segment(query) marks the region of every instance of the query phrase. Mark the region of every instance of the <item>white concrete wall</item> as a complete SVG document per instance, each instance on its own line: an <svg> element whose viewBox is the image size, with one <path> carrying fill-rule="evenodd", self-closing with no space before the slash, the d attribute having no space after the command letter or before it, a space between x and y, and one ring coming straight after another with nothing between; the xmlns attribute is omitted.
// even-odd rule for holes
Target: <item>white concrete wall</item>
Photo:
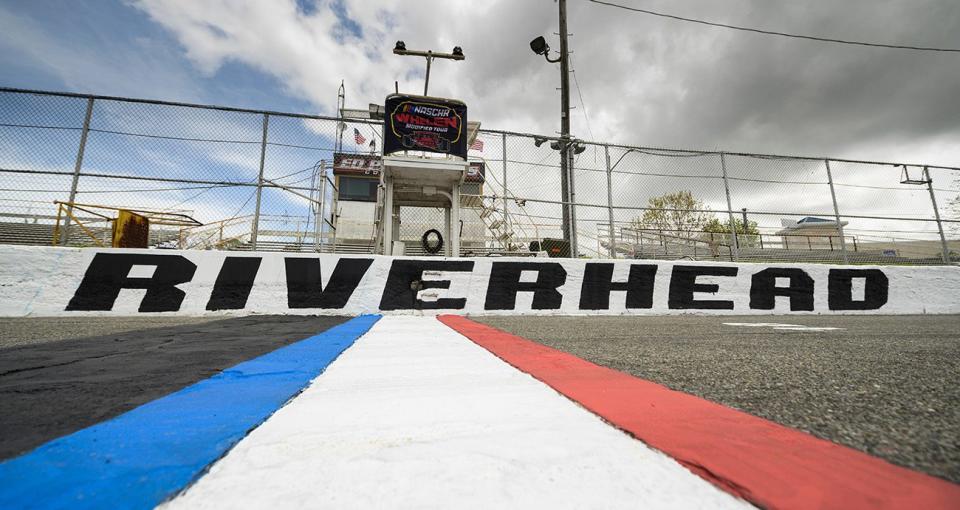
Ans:
<svg viewBox="0 0 960 510"><path fill-rule="evenodd" d="M97 255L103 263L111 255L150 255L176 259L182 257L196 268L192 277L175 286L183 295L173 311L156 313L193 315L252 314L355 314L380 312L386 290L394 289L394 294L408 299L408 309L385 310L389 313L556 314L616 315L813 313L886 314L960 313L960 267L884 267L850 266L854 270L875 269L888 281L888 299L876 310L831 310L827 303L829 272L840 267L824 265L695 263L658 261L618 261L510 258L442 259L391 258L387 257L201 251L91 249L0 246L0 316L115 315L138 314L147 290L124 288L107 309L92 311L67 310L86 275L96 279L90 264ZM343 259L362 259L370 261L368 270L352 275L358 282L354 288L346 288L343 307L291 308L285 258L319 260L323 290L330 291L331 273ZM581 310L585 268L587 263L614 263L613 282L625 281L632 263L657 267L648 308L626 308L626 291L611 291L607 310ZM490 309L488 292L502 290L510 281L490 277L495 263L557 264L565 274L562 284L555 288L556 301L535 310L533 292L518 292L514 304L503 309ZM769 267L800 269L814 281L812 310L792 311L788 297L776 297L774 310L751 309L752 275ZM261 259L243 308L227 310L207 310L226 257ZM674 266L701 268L725 267L738 273L734 276L698 276L696 285L717 284L716 293L687 290L698 300L727 300L733 309L679 308L669 306ZM386 284L394 261L459 262L473 266L459 271L426 271L420 280L449 280L449 289L428 288L418 292L419 302L414 302L409 279L391 287ZM134 265L124 277L150 281L157 267L153 263ZM463 305L434 310L416 310L428 307L438 299L464 299ZM852 287L852 298L862 299L865 290L858 280ZM535 281L538 271L521 271L520 282Z"/></svg>

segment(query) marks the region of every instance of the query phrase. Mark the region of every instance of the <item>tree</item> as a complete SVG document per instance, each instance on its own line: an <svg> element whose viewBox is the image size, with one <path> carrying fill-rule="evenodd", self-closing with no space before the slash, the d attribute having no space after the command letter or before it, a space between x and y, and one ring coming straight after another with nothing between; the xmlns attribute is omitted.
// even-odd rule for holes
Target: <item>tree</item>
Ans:
<svg viewBox="0 0 960 510"><path fill-rule="evenodd" d="M649 198L648 203L648 208L641 217L634 218L631 222L631 228L638 230L652 230L664 235L689 238L699 234L710 221L713 215L701 200L696 199L690 191L684 190Z"/></svg>
<svg viewBox="0 0 960 510"><path fill-rule="evenodd" d="M729 223L725 221L721 222L718 218L714 217L707 224L704 228L705 232L730 234L730 227ZM757 223L753 221L749 221L745 228L743 222L741 219L734 219L734 225L737 234L759 235L759 231Z"/></svg>
<svg viewBox="0 0 960 510"><path fill-rule="evenodd" d="M734 226L740 247L752 247L757 244L760 234L757 223L753 221L748 221L745 227L743 220L734 218ZM730 235L730 225L728 221L721 221L714 216L703 229L706 233Z"/></svg>

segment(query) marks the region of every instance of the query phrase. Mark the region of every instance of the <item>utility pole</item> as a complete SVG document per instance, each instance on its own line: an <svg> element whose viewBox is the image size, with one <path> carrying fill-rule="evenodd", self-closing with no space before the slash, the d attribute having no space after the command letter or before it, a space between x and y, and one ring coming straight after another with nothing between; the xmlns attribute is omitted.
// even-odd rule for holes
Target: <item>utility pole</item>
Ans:
<svg viewBox="0 0 960 510"><path fill-rule="evenodd" d="M566 12L566 0L558 0L559 8L560 65L561 69L561 140L560 144L561 166L562 225L564 241L570 243L571 257L577 257L577 254L572 252L577 248L572 244L575 237L572 230L574 228L570 221L571 203L569 189L569 171L573 167L570 134L569 72L568 43Z"/></svg>
<svg viewBox="0 0 960 510"><path fill-rule="evenodd" d="M559 150L561 158L560 164L561 178L561 203L562 215L561 226L563 239L568 244L572 257L578 257L576 233L576 225L573 186L573 155L583 151L583 147L575 148L574 140L570 136L569 70L569 57L566 12L566 0L558 0L559 8L560 57L552 60L549 55L550 49L543 36L539 36L530 42L530 47L533 52L539 55L543 55L549 63L560 63L561 71L561 135L559 141L550 143L551 148ZM535 144L538 148L545 140L535 138Z"/></svg>

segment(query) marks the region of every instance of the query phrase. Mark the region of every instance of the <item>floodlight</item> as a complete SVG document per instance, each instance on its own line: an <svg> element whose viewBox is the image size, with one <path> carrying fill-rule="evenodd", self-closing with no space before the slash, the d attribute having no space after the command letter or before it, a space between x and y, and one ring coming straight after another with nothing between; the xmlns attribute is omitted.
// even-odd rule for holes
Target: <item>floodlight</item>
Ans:
<svg viewBox="0 0 960 510"><path fill-rule="evenodd" d="M539 55L545 55L549 51L549 47L545 40L544 36L538 36L537 38L533 39L530 43L531 50L535 53Z"/></svg>
<svg viewBox="0 0 960 510"><path fill-rule="evenodd" d="M541 145L547 141L547 139L545 138L538 137L534 137L534 143L536 147L540 147Z"/></svg>
<svg viewBox="0 0 960 510"><path fill-rule="evenodd" d="M431 50L424 51L418 50L407 50L404 41L398 39L392 53L399 55L423 57L426 59L426 75L423 95L426 96L428 91L431 64L434 59L447 59L460 61L465 59L461 47L455 46L452 53L435 52Z"/></svg>
<svg viewBox="0 0 960 510"><path fill-rule="evenodd" d="M554 141L550 143L550 147L554 150L558 150L558 152L561 148L561 146L560 142L556 141Z"/></svg>
<svg viewBox="0 0 960 510"><path fill-rule="evenodd" d="M579 143L575 143L573 147L574 151L574 154L580 154L586 150L586 146L583 146L585 145Z"/></svg>

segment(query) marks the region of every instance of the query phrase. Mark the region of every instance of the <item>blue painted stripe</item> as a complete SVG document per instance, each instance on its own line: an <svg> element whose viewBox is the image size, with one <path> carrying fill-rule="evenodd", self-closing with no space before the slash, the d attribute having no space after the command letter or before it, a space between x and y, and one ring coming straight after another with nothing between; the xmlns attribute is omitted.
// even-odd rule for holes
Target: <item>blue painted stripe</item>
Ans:
<svg viewBox="0 0 960 510"><path fill-rule="evenodd" d="M113 419L49 442L22 456L0 464L0 508L152 508L184 488L211 464L302 389L378 320L380 316L368 315L355 318L317 335L240 364L177 392L138 407Z"/></svg>

